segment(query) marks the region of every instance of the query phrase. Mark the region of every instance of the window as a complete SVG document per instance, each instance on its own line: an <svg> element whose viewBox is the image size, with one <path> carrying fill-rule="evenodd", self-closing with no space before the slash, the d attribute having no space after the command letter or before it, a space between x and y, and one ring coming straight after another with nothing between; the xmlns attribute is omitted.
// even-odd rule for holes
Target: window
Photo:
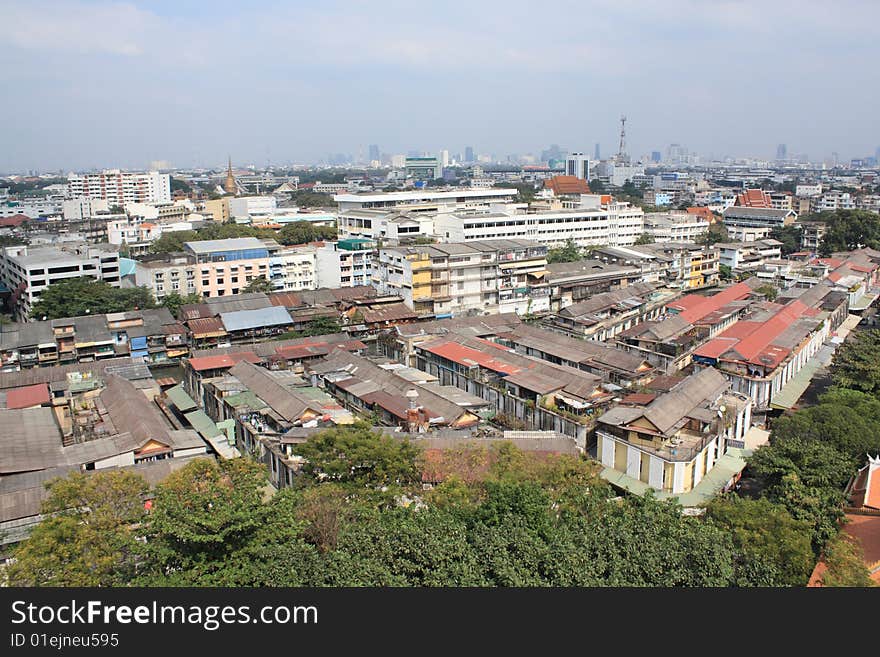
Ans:
<svg viewBox="0 0 880 657"><path fill-rule="evenodd" d="M238 276L232 276L231 279L231 283L237 283L238 281Z"/></svg>

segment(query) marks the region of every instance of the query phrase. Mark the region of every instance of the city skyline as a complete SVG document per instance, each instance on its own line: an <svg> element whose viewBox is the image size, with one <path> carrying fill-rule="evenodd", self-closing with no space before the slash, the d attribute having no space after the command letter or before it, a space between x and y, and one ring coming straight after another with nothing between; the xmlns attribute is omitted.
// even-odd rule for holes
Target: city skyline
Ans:
<svg viewBox="0 0 880 657"><path fill-rule="evenodd" d="M819 162L837 152L841 162L874 154L880 135L873 109L880 93L866 84L852 61L875 61L880 55L880 6L852 0L830 7L814 1L800 4L672 1L659 8L602 0L564 7L568 20L558 21L558 13L533 12L526 3L481 3L479 7L411 7L397 1L378 6L310 2L249 7L227 1L212 3L210 15L198 3L144 2L0 2L5 17L0 55L6 63L13 101L0 108L0 121L16 128L3 133L0 171L117 168L141 169L153 160L166 160L181 168L223 162L230 152L239 163L316 163L331 153L365 154L374 143L385 153L407 153L414 144L435 153L445 148L454 154L471 145L477 153L535 153L555 143L570 151L591 153L598 142L606 156L616 152L620 114L627 114L627 150L635 157L679 144L706 157L774 158L778 144L786 144L790 158L802 153Z"/></svg>

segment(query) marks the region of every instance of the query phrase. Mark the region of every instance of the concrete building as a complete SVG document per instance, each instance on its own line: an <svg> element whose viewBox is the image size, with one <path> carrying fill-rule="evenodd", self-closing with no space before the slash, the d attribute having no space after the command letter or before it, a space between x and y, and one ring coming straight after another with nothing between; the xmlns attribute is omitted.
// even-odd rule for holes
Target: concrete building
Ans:
<svg viewBox="0 0 880 657"><path fill-rule="evenodd" d="M396 245L414 238L431 238L435 235L433 214L406 211L371 209L351 210L339 214L337 228L340 237L374 240L380 240L384 243Z"/></svg>
<svg viewBox="0 0 880 657"><path fill-rule="evenodd" d="M277 201L276 196L249 196L232 198L228 198L229 216L236 219L249 219L255 223L261 223L267 217L271 215L276 211L277 205Z"/></svg>
<svg viewBox="0 0 880 657"><path fill-rule="evenodd" d="M269 256L267 246L257 238L232 238L228 239L185 242L184 248L194 267L196 293L206 297L212 297L238 294L254 277L269 278Z"/></svg>
<svg viewBox="0 0 880 657"><path fill-rule="evenodd" d="M747 242L719 243L714 245L719 251L719 262L737 273L753 272L761 268L769 260L782 258L781 250L782 242L771 239L757 241Z"/></svg>
<svg viewBox="0 0 880 657"><path fill-rule="evenodd" d="M570 153L566 158L565 164L566 170L566 175L585 180L589 182L591 178L591 165L590 158L583 153Z"/></svg>
<svg viewBox="0 0 880 657"><path fill-rule="evenodd" d="M436 213L449 212L472 213L488 212L492 204L513 202L519 192L514 188L500 188L478 189L461 188L453 190L442 190L430 189L400 192L353 194L338 194L334 196L340 217L349 210L376 209L392 209L405 210L411 213Z"/></svg>
<svg viewBox="0 0 880 657"><path fill-rule="evenodd" d="M729 229L762 227L773 228L779 228L793 224L797 218L797 213L792 210L780 210L767 207L732 206L723 211L723 224Z"/></svg>
<svg viewBox="0 0 880 657"><path fill-rule="evenodd" d="M701 216L682 211L672 211L667 213L648 213L644 215L644 227L645 233L653 237L656 242L681 242L694 243L698 237L707 233L709 229L709 221Z"/></svg>
<svg viewBox="0 0 880 657"><path fill-rule="evenodd" d="M546 281L546 246L523 240L485 240L460 244L456 243L379 249L373 280L381 294L399 294L409 307L420 314L440 316L455 316L468 313L493 314L514 312L518 314L549 312L549 287Z"/></svg>
<svg viewBox="0 0 880 657"><path fill-rule="evenodd" d="M148 256L139 260L135 261L135 282L137 286L146 286L150 288L156 299L160 302L167 294L176 293L182 296L199 293L196 286L195 266L187 254L163 254L155 256Z"/></svg>
<svg viewBox="0 0 880 657"><path fill-rule="evenodd" d="M68 175L67 196L70 200L83 197L106 200L110 205L117 205L121 207L130 202L150 203L155 202L171 202L170 183L170 175L154 171L143 173L125 172L116 170L105 170L100 173L72 174Z"/></svg>
<svg viewBox="0 0 880 657"><path fill-rule="evenodd" d="M564 246L569 239L581 246L612 245L628 246L635 243L644 230L642 209L625 202L616 202L608 195L582 195L578 201L571 202L570 207L559 210L541 211L530 213L515 211L492 212L479 215L463 215L455 213L439 214L435 217L435 231L440 238L449 242L467 242L473 240L498 239L522 239L535 241L550 247Z"/></svg>
<svg viewBox="0 0 880 657"><path fill-rule="evenodd" d="M376 247L375 242L370 240L349 238L327 243L316 249L317 275L318 287L343 288L370 285L372 280L372 260Z"/></svg>
<svg viewBox="0 0 880 657"><path fill-rule="evenodd" d="M313 245L282 246L273 240L262 240L267 247L269 255L270 278L276 291L312 290L318 288L317 263L317 247Z"/></svg>
<svg viewBox="0 0 880 657"><path fill-rule="evenodd" d="M105 281L115 287L120 287L119 252L111 245L96 245L80 243L73 243L59 247L40 247L20 246L6 247L0 251L0 279L12 292L9 303L14 315L24 321L28 320L31 309L47 286L65 279L87 277Z"/></svg>
<svg viewBox="0 0 880 657"><path fill-rule="evenodd" d="M404 166L406 177L415 179L428 181L442 178L442 165L440 159L434 155L430 157L407 157Z"/></svg>

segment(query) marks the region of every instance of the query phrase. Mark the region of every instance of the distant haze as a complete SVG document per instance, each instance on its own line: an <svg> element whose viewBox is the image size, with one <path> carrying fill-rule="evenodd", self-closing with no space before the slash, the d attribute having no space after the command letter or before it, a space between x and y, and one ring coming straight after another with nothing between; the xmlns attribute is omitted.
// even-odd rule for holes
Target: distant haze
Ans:
<svg viewBox="0 0 880 657"><path fill-rule="evenodd" d="M880 142L880 87L876 73L880 54L880 2L869 0L812 1L606 0L543 3L510 1L376 2L197 2L186 0L115 2L0 0L0 55L5 85L0 114L0 171L142 167L161 159L180 167L223 163L230 153L235 164L309 163L339 152L367 158L369 144L378 144L382 153L449 150L452 156L469 146L486 155L535 154L553 144L591 154L598 141L605 156L617 150L619 115L627 114L628 152L635 157L678 143L705 156L775 157L777 144L786 143L788 155L820 160L838 152L841 160L873 154Z"/></svg>

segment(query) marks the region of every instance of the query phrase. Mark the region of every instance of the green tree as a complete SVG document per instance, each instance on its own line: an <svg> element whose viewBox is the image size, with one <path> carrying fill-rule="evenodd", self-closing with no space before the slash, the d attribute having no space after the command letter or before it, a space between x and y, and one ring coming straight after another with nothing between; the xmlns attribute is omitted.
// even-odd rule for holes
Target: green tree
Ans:
<svg viewBox="0 0 880 657"><path fill-rule="evenodd" d="M778 289L774 286L770 284L765 284L760 286L755 289L755 293L765 296L770 302L775 301L778 295Z"/></svg>
<svg viewBox="0 0 880 657"><path fill-rule="evenodd" d="M151 243L149 249L151 253L170 253L183 251L185 242L199 240L199 233L195 231L174 231L172 232L165 232L158 238Z"/></svg>
<svg viewBox="0 0 880 657"><path fill-rule="evenodd" d="M770 232L769 237L782 242L781 252L784 257L800 250L801 246L802 232L802 228L797 225L786 226L773 228Z"/></svg>
<svg viewBox="0 0 880 657"><path fill-rule="evenodd" d="M786 508L793 518L809 522L813 529L813 547L817 554L829 539L836 535L839 523L843 516L842 508L844 500L843 488L856 468L855 460L841 452L830 443L797 437L778 439L771 435L771 443L760 448L750 457L749 466L763 486L762 495Z"/></svg>
<svg viewBox="0 0 880 657"><path fill-rule="evenodd" d="M584 258L581 250L574 241L573 239L568 239L563 247L548 250L547 257L547 263L552 264L557 263L576 262Z"/></svg>
<svg viewBox="0 0 880 657"><path fill-rule="evenodd" d="M43 503L42 512L46 517L15 550L14 559L5 571L8 584L14 586L118 586L126 584L134 574L138 555L137 530L145 515L144 498L149 487L140 476L124 471L90 473L77 473L51 482L48 499Z"/></svg>
<svg viewBox="0 0 880 657"><path fill-rule="evenodd" d="M723 264L719 264L719 276L721 280L726 281L730 281L734 278L732 270L730 266Z"/></svg>
<svg viewBox="0 0 880 657"><path fill-rule="evenodd" d="M114 288L109 283L86 277L81 277L61 280L48 286L41 294L31 311L30 316L35 319L52 319L70 317L155 308L156 304L150 289L144 286L132 288Z"/></svg>
<svg viewBox="0 0 880 657"><path fill-rule="evenodd" d="M714 223L709 226L708 231L698 236L694 240L696 244L701 245L710 246L720 242L730 242L734 241L730 237L726 229L723 225L724 224Z"/></svg>
<svg viewBox="0 0 880 657"><path fill-rule="evenodd" d="M855 331L849 337L834 353L832 368L832 379L835 385L872 394L880 397L880 330L873 329L864 331Z"/></svg>
<svg viewBox="0 0 880 657"><path fill-rule="evenodd" d="M196 293L190 293L183 296L176 292L171 292L162 298L160 305L168 309L174 317L180 319L179 313L182 306L192 304L197 304L202 302L202 297Z"/></svg>
<svg viewBox="0 0 880 657"><path fill-rule="evenodd" d="M329 208L336 207L337 203L330 194L318 193L307 190L300 190L292 194L292 200L298 207L325 207ZM331 181L321 179L324 182L330 184ZM344 179L338 182L344 182Z"/></svg>
<svg viewBox="0 0 880 657"><path fill-rule="evenodd" d="M867 210L836 210L831 212L822 212L812 218L826 223L826 231L819 248L820 254L827 256L834 252L853 250L865 246L874 249L880 248L880 215Z"/></svg>
<svg viewBox="0 0 880 657"><path fill-rule="evenodd" d="M274 292L275 290L273 283L265 277L260 276L252 278L241 291L243 293L264 293L268 294Z"/></svg>
<svg viewBox="0 0 880 657"><path fill-rule="evenodd" d="M416 458L420 452L419 448L406 439L401 440L374 430L363 421L352 425L338 426L321 432L306 442L294 448L294 452L306 460L302 470L316 481L326 481L354 485L359 487L406 486L421 480Z"/></svg>
<svg viewBox="0 0 880 657"><path fill-rule="evenodd" d="M732 538L737 555L738 584L746 585L804 586L808 580L815 561L811 543L813 529L807 522L795 520L782 505L775 504L765 498L755 500L729 495L714 499L707 507L707 516L718 525ZM761 573L761 579L753 580L755 573ZM763 579L772 573L769 581Z"/></svg>
<svg viewBox="0 0 880 657"><path fill-rule="evenodd" d="M146 530L146 558L140 572L139 585L166 586L250 586L272 584L301 585L312 577L291 570L291 566L305 570L309 562L316 557L316 551L305 543L300 536L301 523L295 517L296 499L292 492L277 495L266 502L267 475L265 465L246 458L218 462L208 459L197 459L172 474L156 488L156 495Z"/></svg>
<svg viewBox="0 0 880 657"><path fill-rule="evenodd" d="M643 233L636 239L635 245L643 245L656 243L654 237L649 233Z"/></svg>
<svg viewBox="0 0 880 657"><path fill-rule="evenodd" d="M172 193L176 191L181 191L187 194L191 193L193 189L191 185L187 182L181 179L172 176L170 179L170 188Z"/></svg>

